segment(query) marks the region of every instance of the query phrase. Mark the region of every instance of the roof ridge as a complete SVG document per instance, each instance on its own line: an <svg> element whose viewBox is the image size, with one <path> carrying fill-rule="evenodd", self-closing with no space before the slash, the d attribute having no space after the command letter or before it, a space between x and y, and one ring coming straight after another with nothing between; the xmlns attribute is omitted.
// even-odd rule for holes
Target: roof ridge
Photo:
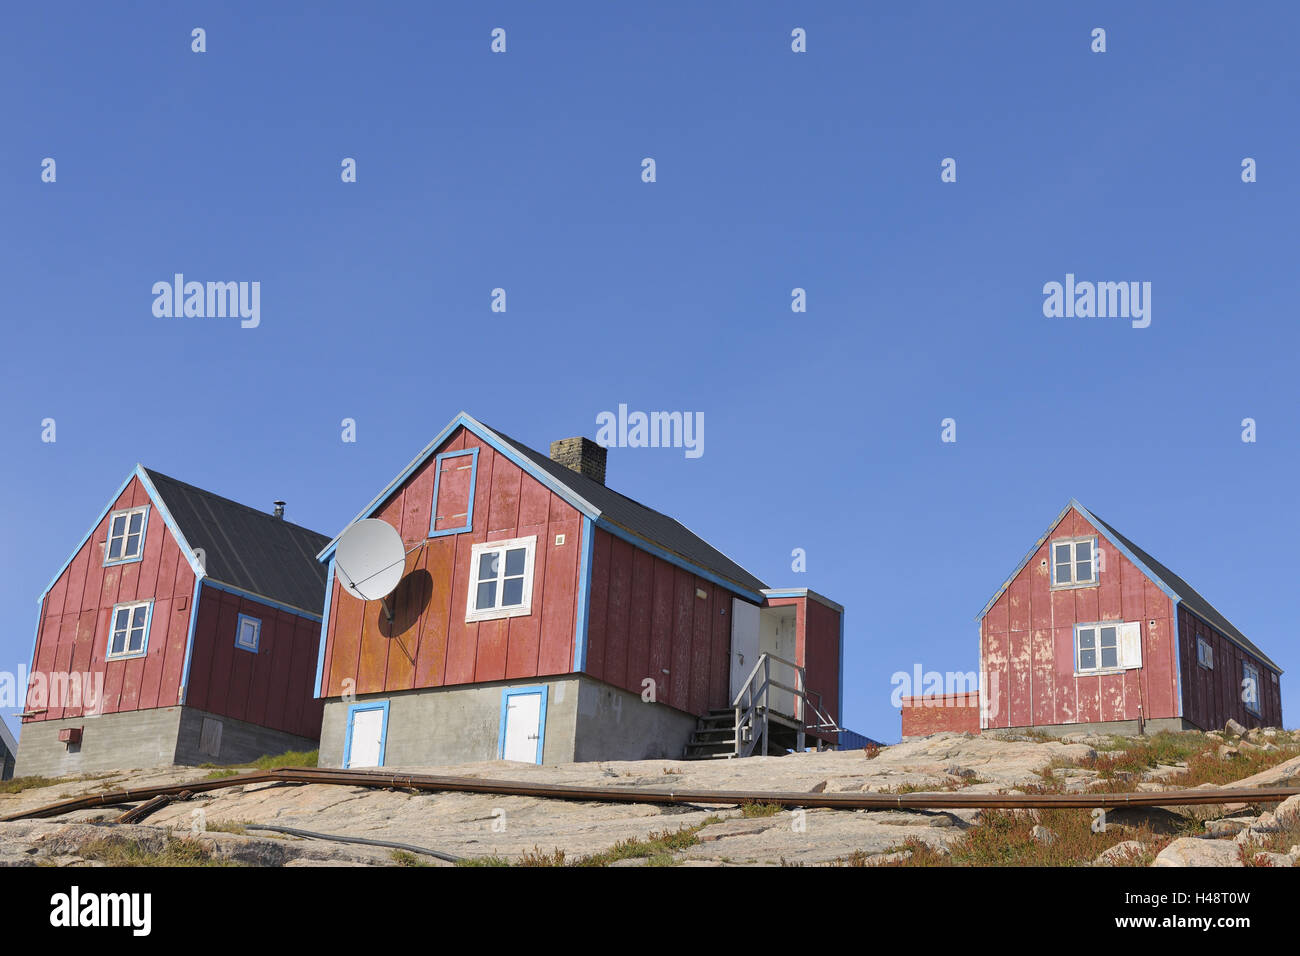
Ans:
<svg viewBox="0 0 1300 956"><path fill-rule="evenodd" d="M140 467L153 478L157 477L210 497L215 498L244 510L252 514L279 524L292 527L322 538L328 541L328 536L282 517L278 517L271 513L266 512L247 504L174 477L161 472L156 469L141 464Z"/></svg>

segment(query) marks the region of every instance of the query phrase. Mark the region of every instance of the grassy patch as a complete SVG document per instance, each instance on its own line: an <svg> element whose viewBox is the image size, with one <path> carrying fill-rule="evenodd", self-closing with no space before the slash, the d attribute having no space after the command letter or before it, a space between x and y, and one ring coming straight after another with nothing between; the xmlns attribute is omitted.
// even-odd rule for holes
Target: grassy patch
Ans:
<svg viewBox="0 0 1300 956"><path fill-rule="evenodd" d="M741 804L741 815L746 818L767 817L775 815L781 812L783 808L779 804L755 802L747 802Z"/></svg>
<svg viewBox="0 0 1300 956"><path fill-rule="evenodd" d="M917 838L909 838L901 849L912 850L910 858L878 864L888 866L1075 866L1091 862L1102 852L1125 840L1137 840L1147 845L1145 852L1121 862L1132 865L1145 865L1177 836L1196 831L1200 824L1188 820L1186 831L1167 835L1156 834L1148 826L1134 827L1111 825L1102 832L1092 831L1092 813L1085 809L1060 808L1033 811L1015 810L982 810L979 824L969 829L957 840L947 845L947 854L941 853ZM1040 825L1050 830L1056 839L1042 843L1033 836L1034 828ZM1052 792L1050 787L1028 787L1028 793Z"/></svg>
<svg viewBox="0 0 1300 956"><path fill-rule="evenodd" d="M397 865L408 867L428 867L432 865L424 858L414 853L403 850L392 850L391 857Z"/></svg>
<svg viewBox="0 0 1300 956"><path fill-rule="evenodd" d="M1171 766L1186 764L1186 770L1166 776L1162 782L1172 788L1188 788L1207 783L1222 785L1231 783L1269 768L1300 754L1300 743L1281 737L1274 742L1278 749L1272 751L1242 750L1235 757L1223 758L1217 753L1221 742L1198 731L1171 732L1166 731L1147 737L1112 737L1115 752L1075 761L1056 759L1041 773L1047 786L1051 786L1052 770L1068 767L1079 767L1097 771L1099 783L1103 781L1107 790L1121 792L1135 789L1142 776L1160 765Z"/></svg>
<svg viewBox="0 0 1300 956"><path fill-rule="evenodd" d="M42 788L65 782L67 778L49 778L41 776L24 776L0 782L0 793L9 794L16 794L29 789Z"/></svg>
<svg viewBox="0 0 1300 956"><path fill-rule="evenodd" d="M252 821L224 821L213 823L205 823L205 832L222 832L243 835L247 835L246 823Z"/></svg>
<svg viewBox="0 0 1300 956"><path fill-rule="evenodd" d="M148 850L137 841L118 837L105 837L90 842L83 846L77 855L112 866L179 867L236 866L241 865L231 861L214 858L211 852L196 842L169 837L162 851Z"/></svg>
<svg viewBox="0 0 1300 956"><path fill-rule="evenodd" d="M969 786L986 782L982 778L976 777L953 779L940 783L910 783L892 787L884 788L876 792L886 794L894 794L898 795L918 793L954 792Z"/></svg>
<svg viewBox="0 0 1300 956"><path fill-rule="evenodd" d="M684 827L676 831L666 830L650 834L644 839L631 838L621 841L601 852L569 860L563 849L555 848L548 852L536 846L516 861L500 857L483 857L461 861L458 866L496 866L559 867L563 866L602 867L626 859L644 859L647 866L671 866L676 862L676 854L685 848L699 844L698 832L709 825L721 822L723 818L713 815L696 825Z"/></svg>
<svg viewBox="0 0 1300 956"><path fill-rule="evenodd" d="M284 767L317 767L319 754L318 750L311 751L291 751L276 755L264 755L249 763L224 765L208 763L200 765L205 768L215 768L207 776L207 780L232 776L252 770L272 770Z"/></svg>
<svg viewBox="0 0 1300 956"><path fill-rule="evenodd" d="M1243 846L1243 859L1250 865L1272 865L1262 860L1256 862L1255 855L1261 852L1287 854L1292 846L1300 845L1300 816L1292 816L1280 830L1274 833L1260 834L1252 841Z"/></svg>
<svg viewBox="0 0 1300 956"><path fill-rule="evenodd" d="M507 867L512 865L512 861L507 858L498 856L485 856L481 857L466 858L459 861L454 865L462 867Z"/></svg>

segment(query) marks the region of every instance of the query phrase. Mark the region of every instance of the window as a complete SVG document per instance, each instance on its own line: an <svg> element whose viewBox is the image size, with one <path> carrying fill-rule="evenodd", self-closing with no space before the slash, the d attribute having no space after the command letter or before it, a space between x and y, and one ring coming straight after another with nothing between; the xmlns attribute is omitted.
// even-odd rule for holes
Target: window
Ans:
<svg viewBox="0 0 1300 956"><path fill-rule="evenodd" d="M106 659L125 658L144 655L146 649L152 605L151 601L115 605L112 612Z"/></svg>
<svg viewBox="0 0 1300 956"><path fill-rule="evenodd" d="M1076 634L1077 655L1076 672L1083 672L1117 669L1119 665L1119 627L1116 623L1104 625L1082 625L1077 627Z"/></svg>
<svg viewBox="0 0 1300 956"><path fill-rule="evenodd" d="M261 620L241 613L238 618L235 644L237 648L256 653L259 645Z"/></svg>
<svg viewBox="0 0 1300 956"><path fill-rule="evenodd" d="M1096 564L1096 538L1085 538L1053 541L1051 547L1052 587L1071 587L1093 585L1097 583Z"/></svg>
<svg viewBox="0 0 1300 956"><path fill-rule="evenodd" d="M108 533L104 555L104 565L141 560L142 556L148 512L148 505L115 512L110 515Z"/></svg>
<svg viewBox="0 0 1300 956"><path fill-rule="evenodd" d="M1075 625L1076 674L1107 673L1142 667L1142 622L1126 622L1113 621Z"/></svg>
<svg viewBox="0 0 1300 956"><path fill-rule="evenodd" d="M1259 671L1257 667L1243 660L1242 665L1242 699L1248 712L1257 716L1261 716L1261 711L1259 699L1260 689Z"/></svg>
<svg viewBox="0 0 1300 956"><path fill-rule="evenodd" d="M1197 642L1197 656L1198 664L1207 669L1213 670L1214 666L1213 661L1213 648L1211 644L1203 638L1198 637Z"/></svg>
<svg viewBox="0 0 1300 956"><path fill-rule="evenodd" d="M468 591L466 622L530 614L534 555L536 536L527 537L473 545L471 552L471 573Z"/></svg>

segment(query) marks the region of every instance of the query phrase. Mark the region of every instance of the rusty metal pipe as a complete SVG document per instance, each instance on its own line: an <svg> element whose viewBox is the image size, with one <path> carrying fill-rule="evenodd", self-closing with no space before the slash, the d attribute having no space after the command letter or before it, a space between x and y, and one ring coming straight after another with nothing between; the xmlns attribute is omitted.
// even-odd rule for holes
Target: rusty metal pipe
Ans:
<svg viewBox="0 0 1300 956"><path fill-rule="evenodd" d="M189 791L196 793L230 787L264 783L338 785L441 792L461 792L617 803L731 805L763 803L789 807L840 809L1024 809L1145 807L1279 802L1300 793L1298 788L1197 789L1130 793L1011 794L941 792L898 794L870 793L813 793L793 791L755 791L626 789L604 786L579 786L467 777L396 773L380 770L348 770L317 768L282 768L275 770L175 785L101 793L72 799L4 817L5 821L49 817L81 809L134 802Z"/></svg>

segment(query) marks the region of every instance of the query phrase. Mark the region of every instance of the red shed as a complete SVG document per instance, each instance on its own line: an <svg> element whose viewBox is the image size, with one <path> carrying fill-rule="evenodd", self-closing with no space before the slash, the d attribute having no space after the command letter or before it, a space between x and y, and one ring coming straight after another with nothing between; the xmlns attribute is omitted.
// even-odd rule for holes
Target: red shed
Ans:
<svg viewBox="0 0 1300 956"><path fill-rule="evenodd" d="M318 745L322 708L311 692L324 596L324 573L314 555L329 539L271 513L262 512L138 465L111 499L80 544L41 595L16 773L53 776L97 770L211 762L231 763Z"/></svg>
<svg viewBox="0 0 1300 956"><path fill-rule="evenodd" d="M316 687L326 704L320 759L325 766L429 765L499 758L542 762L670 756L746 754L765 743L770 751L834 743L839 726L842 607L808 590L769 592L762 581L675 520L605 486L606 448L582 437L553 442L549 457L462 412L356 517L383 519L398 530L408 552L403 577L388 601L391 621L379 602L363 602L340 587L334 561L337 538L319 554L331 569Z"/></svg>
<svg viewBox="0 0 1300 956"><path fill-rule="evenodd" d="M1132 733L1162 729L1218 728L1231 717L1247 727L1281 726L1280 668L1189 584L1073 499L980 613L981 728L1040 728L1054 733L1098 729Z"/></svg>

